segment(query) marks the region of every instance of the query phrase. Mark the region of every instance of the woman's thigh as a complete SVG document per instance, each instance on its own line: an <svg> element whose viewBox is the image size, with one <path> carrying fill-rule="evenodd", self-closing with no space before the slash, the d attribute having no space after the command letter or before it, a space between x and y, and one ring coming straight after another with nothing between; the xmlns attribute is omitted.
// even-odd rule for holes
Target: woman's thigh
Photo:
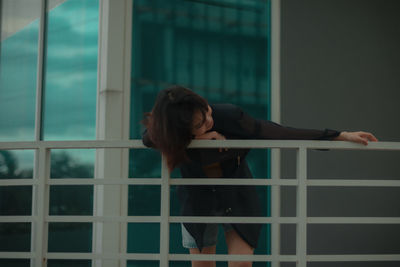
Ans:
<svg viewBox="0 0 400 267"><path fill-rule="evenodd" d="M252 255L255 249L250 246L250 245L241 238L235 230L231 230L227 232L225 232L225 236L228 249L228 253L231 254ZM233 262L229 262L229 267L240 266L252 266L252 262L235 262L231 261Z"/></svg>
<svg viewBox="0 0 400 267"><path fill-rule="evenodd" d="M198 248L193 248L189 249L191 255L192 254L215 254L216 252L216 246L214 245L215 246L204 247L200 252ZM213 261L192 261L192 267L215 267L216 265L217 264Z"/></svg>

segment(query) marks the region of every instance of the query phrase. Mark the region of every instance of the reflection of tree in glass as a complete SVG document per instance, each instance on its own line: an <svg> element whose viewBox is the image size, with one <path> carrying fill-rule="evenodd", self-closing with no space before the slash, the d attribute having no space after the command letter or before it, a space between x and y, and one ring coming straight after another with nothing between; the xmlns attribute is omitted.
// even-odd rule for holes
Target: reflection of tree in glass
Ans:
<svg viewBox="0 0 400 267"><path fill-rule="evenodd" d="M32 186L4 186L0 188L0 215L31 215L31 206L32 190ZM19 166L17 157L13 151L0 150L0 179L32 178L32 169L20 169Z"/></svg>
<svg viewBox="0 0 400 267"><path fill-rule="evenodd" d="M50 186L50 215L92 215L93 199L93 185L64 185L60 186ZM93 178L93 172L94 168L93 164L81 162L66 151L54 151L51 155L51 178Z"/></svg>
<svg viewBox="0 0 400 267"><path fill-rule="evenodd" d="M85 163L81 163L74 159L71 155L64 151L56 153L52 153L51 158L51 177L54 178L93 178L93 169L94 169L92 164Z"/></svg>
<svg viewBox="0 0 400 267"><path fill-rule="evenodd" d="M0 179L5 179L26 178L32 178L33 176L33 172L32 168L28 169L20 169L19 167L18 160L15 154L11 151L4 150L0 150Z"/></svg>

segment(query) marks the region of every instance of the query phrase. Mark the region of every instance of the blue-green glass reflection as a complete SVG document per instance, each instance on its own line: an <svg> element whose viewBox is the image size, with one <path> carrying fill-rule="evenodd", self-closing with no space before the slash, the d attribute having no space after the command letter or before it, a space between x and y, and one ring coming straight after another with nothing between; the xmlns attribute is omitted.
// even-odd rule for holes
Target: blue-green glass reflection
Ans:
<svg viewBox="0 0 400 267"><path fill-rule="evenodd" d="M33 0L28 4L22 0L16 0L14 1L1 1L0 14L1 37L0 48L0 141L27 141L35 139L35 119L37 70L38 42L40 6L40 0Z"/></svg>
<svg viewBox="0 0 400 267"><path fill-rule="evenodd" d="M190 88L207 99L211 103L232 103L241 107L252 116L262 119L270 119L270 1L228 0L211 1L151 0L135 0L133 8L131 96L131 121L130 138L135 139L141 138L143 127L140 122L144 113L151 110L158 92L168 86L174 84L179 84ZM131 154L130 177L160 177L156 156L146 155L142 150L134 150ZM264 150L252 150L248 156L248 162L255 178L269 178L269 152ZM269 190L259 189L259 194L264 207L264 215L269 215ZM256 254L264 254L269 251L268 235L263 233ZM171 190L172 214L178 214L175 192ZM263 231L269 232L269 225ZM172 176L180 176L174 172Z"/></svg>
<svg viewBox="0 0 400 267"><path fill-rule="evenodd" d="M97 75L98 40L98 8L99 2L95 0L84 0L80 1L68 0L48 11L47 19L47 36L45 66L43 123L42 134L44 140L78 140L95 139L96 109ZM54 6L54 1L49 0L49 6Z"/></svg>
<svg viewBox="0 0 400 267"><path fill-rule="evenodd" d="M95 151L94 149L53 149L51 152L51 161L50 178L94 178L94 173Z"/></svg>
<svg viewBox="0 0 400 267"><path fill-rule="evenodd" d="M159 253L160 249L160 223L128 223L128 236L127 253Z"/></svg>

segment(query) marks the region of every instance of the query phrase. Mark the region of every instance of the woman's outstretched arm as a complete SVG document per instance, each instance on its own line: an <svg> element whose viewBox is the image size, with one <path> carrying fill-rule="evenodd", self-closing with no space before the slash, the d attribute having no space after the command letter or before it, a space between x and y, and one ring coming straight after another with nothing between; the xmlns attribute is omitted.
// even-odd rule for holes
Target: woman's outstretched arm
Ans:
<svg viewBox="0 0 400 267"><path fill-rule="evenodd" d="M360 132L340 132L335 130L327 129L323 130L307 129L288 127L267 120L255 119L242 110L241 108L235 106L231 113L236 113L237 122L235 127L231 127L232 132L238 135L245 139L270 139L293 140L328 140L349 141L367 145L369 141L378 141L376 137L371 133L359 131Z"/></svg>

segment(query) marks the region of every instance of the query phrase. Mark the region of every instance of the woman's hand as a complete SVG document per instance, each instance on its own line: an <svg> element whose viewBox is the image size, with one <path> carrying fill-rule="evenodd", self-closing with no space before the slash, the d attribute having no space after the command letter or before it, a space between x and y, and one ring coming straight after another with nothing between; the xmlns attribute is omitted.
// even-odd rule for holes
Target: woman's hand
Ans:
<svg viewBox="0 0 400 267"><path fill-rule="evenodd" d="M216 140L226 140L225 136L222 135L215 131L210 131L212 132L207 132L201 135L199 135L195 136L195 139L204 139L211 140L209 139Z"/></svg>
<svg viewBox="0 0 400 267"><path fill-rule="evenodd" d="M359 132L341 132L339 136L334 139L334 140L341 141L348 141L362 144L367 145L369 141L375 142L379 140L372 134L367 132L357 131Z"/></svg>
<svg viewBox="0 0 400 267"><path fill-rule="evenodd" d="M226 140L225 136L224 136L219 133L215 131L210 131L212 132L207 132L204 134L195 136L195 139L212 140ZM222 152L222 148L219 148L219 151ZM225 151L229 150L226 147Z"/></svg>

